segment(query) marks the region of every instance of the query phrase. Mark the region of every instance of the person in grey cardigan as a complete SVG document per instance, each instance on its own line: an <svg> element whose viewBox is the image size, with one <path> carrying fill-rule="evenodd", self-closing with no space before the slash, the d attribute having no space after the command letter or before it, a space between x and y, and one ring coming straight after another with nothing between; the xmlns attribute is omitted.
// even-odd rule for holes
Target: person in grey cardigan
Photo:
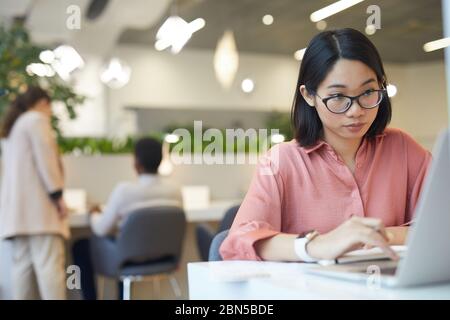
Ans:
<svg viewBox="0 0 450 320"><path fill-rule="evenodd" d="M16 98L4 115L0 129L2 166L2 179L0 199L0 238L10 240L12 244L12 286L14 299L34 299L40 297L44 299L66 299L65 272L65 249L64 239L69 237L69 226L66 218L67 210L63 198L63 171L54 133L51 127L51 100L47 92L38 87L29 87L27 91Z"/></svg>

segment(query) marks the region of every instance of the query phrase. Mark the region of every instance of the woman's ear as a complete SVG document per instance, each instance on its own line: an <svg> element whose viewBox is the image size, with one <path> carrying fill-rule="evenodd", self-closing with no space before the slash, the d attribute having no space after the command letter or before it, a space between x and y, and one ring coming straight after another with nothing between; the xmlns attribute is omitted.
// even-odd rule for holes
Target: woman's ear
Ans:
<svg viewBox="0 0 450 320"><path fill-rule="evenodd" d="M315 105L314 95L310 94L306 88L306 86L305 85L301 85L299 89L300 92L303 97L308 104L309 106L314 107Z"/></svg>

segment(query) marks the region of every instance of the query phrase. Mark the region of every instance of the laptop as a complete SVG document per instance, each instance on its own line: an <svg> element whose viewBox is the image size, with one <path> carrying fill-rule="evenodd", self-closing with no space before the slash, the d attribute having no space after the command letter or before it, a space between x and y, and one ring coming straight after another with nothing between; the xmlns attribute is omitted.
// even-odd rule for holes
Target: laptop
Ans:
<svg viewBox="0 0 450 320"><path fill-rule="evenodd" d="M68 209L69 213L74 214L86 214L88 210L87 207L87 194L86 190L82 189L65 189L63 195L64 200Z"/></svg>
<svg viewBox="0 0 450 320"><path fill-rule="evenodd" d="M449 128L440 134L433 153L433 160L425 181L416 207L414 224L410 229L407 240L407 250L402 252L399 261L393 261L387 258L378 260L343 263L337 263L312 267L307 272L311 274L356 281L367 281L373 276L374 272L378 272L380 285L391 287L403 287L424 285L441 282L450 282L450 152L450 132Z"/></svg>

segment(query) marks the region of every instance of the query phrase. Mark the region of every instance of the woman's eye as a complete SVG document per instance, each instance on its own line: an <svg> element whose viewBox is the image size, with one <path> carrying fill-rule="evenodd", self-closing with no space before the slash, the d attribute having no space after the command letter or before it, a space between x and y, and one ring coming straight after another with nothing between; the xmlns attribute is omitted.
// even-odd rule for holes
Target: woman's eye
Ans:
<svg viewBox="0 0 450 320"><path fill-rule="evenodd" d="M363 94L363 95L368 96L369 96L375 92L373 89L372 89L365 91Z"/></svg>
<svg viewBox="0 0 450 320"><path fill-rule="evenodd" d="M335 101L338 101L343 99L344 97L344 96L340 94L335 94L337 95L331 95L330 98L331 99Z"/></svg>

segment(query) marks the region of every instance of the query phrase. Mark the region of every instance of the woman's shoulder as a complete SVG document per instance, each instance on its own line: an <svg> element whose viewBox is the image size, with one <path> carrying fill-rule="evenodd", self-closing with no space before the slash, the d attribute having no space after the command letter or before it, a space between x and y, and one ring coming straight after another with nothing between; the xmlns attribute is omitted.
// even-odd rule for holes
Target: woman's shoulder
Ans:
<svg viewBox="0 0 450 320"><path fill-rule="evenodd" d="M383 142L393 144L407 144L412 142L417 143L411 135L401 129L397 128L386 128L382 134L376 136L378 137L382 137L383 138Z"/></svg>
<svg viewBox="0 0 450 320"><path fill-rule="evenodd" d="M271 147L268 152L268 153L271 159L275 156L284 158L288 158L292 157L295 153L298 153L299 149L302 149L298 144L295 139L293 139L290 141L279 143Z"/></svg>
<svg viewBox="0 0 450 320"><path fill-rule="evenodd" d="M25 111L17 120L17 124L24 125L30 125L38 123L46 120L45 116L41 113L36 111Z"/></svg>
<svg viewBox="0 0 450 320"><path fill-rule="evenodd" d="M285 170L289 171L294 168L299 161L302 161L306 154L304 148L299 145L297 141L295 139L285 142L279 143L271 147L262 159L260 159L260 165L267 165L270 163L272 167L281 168L282 171Z"/></svg>
<svg viewBox="0 0 450 320"><path fill-rule="evenodd" d="M409 153L418 154L423 155L429 153L425 148L408 133L400 129L396 128L386 128L383 133L384 134L378 135L382 137L383 145L391 149L399 150L403 150Z"/></svg>

